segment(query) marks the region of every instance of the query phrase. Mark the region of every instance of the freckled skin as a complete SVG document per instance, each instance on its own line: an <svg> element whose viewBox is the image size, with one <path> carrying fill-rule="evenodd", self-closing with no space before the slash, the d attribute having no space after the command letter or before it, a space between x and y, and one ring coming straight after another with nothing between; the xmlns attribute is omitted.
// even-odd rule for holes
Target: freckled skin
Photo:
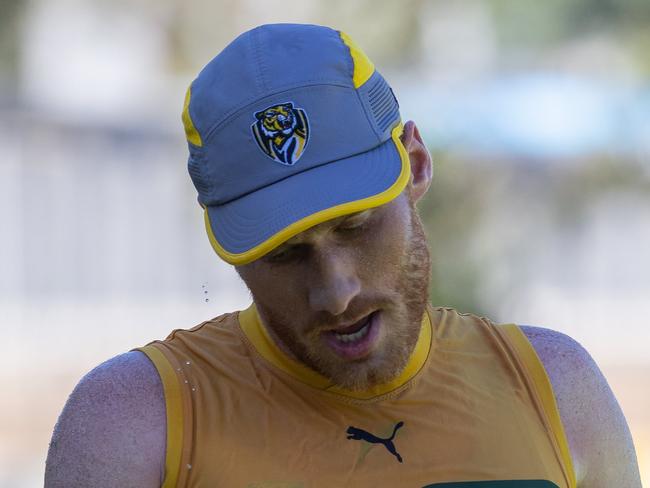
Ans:
<svg viewBox="0 0 650 488"><path fill-rule="evenodd" d="M601 488L618 487L641 488L641 479L634 444L626 419L606 379L595 362L584 348L572 338L559 332L539 327L521 326L545 367L551 383L570 449L579 488Z"/></svg>

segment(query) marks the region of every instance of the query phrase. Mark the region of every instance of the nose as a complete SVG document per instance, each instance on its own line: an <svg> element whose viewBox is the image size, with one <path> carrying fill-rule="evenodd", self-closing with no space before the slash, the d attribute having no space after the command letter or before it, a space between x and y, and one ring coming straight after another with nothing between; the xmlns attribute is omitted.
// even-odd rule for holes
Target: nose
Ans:
<svg viewBox="0 0 650 488"><path fill-rule="evenodd" d="M346 257L344 252L328 251L319 253L314 259L315 265L309 289L309 302L312 310L328 312L333 315L339 315L347 310L348 306L354 297L358 295L361 290L361 284L356 272L356 268Z"/></svg>

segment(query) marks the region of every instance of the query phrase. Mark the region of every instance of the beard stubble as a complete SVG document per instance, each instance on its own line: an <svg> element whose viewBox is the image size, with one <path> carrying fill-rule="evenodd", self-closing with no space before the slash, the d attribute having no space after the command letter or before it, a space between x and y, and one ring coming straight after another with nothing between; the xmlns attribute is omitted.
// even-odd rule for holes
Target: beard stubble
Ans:
<svg viewBox="0 0 650 488"><path fill-rule="evenodd" d="M400 260L397 283L388 303L394 305L389 321L384 320L383 326L387 329L379 350L372 351L369 357L354 361L343 361L330 351L325 352L318 329L301 341L296 330L283 324L282 319L269 309L260 309L260 314L270 326L270 333L279 343L280 347L298 360L327 378L335 385L350 390L364 390L393 380L403 371L413 351L418 339L423 315L427 305L430 274L430 255L421 221L409 193L410 225L407 247Z"/></svg>

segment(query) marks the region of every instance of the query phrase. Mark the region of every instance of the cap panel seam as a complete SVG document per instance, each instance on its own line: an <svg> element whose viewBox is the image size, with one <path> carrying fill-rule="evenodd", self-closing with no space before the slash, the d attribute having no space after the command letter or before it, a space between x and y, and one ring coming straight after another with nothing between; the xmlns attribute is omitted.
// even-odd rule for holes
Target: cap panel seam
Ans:
<svg viewBox="0 0 650 488"><path fill-rule="evenodd" d="M261 50L259 49L260 43L259 41L260 31L259 29L254 29L251 33L250 40L251 48L253 53L254 61L255 68L258 75L256 78L256 83L261 94L262 93L267 90L267 84L265 78L265 66L261 54Z"/></svg>
<svg viewBox="0 0 650 488"><path fill-rule="evenodd" d="M242 105L228 112L223 119L216 123L206 131L204 139L204 147L210 144L210 140L216 132L217 132L233 118L241 112L260 100L281 94L288 91L299 88L303 88L317 86L333 86L355 90L352 86L337 82L325 79L314 78L310 80L304 81L298 84L291 84L280 87L277 91L269 93L262 97L258 95L245 99Z"/></svg>
<svg viewBox="0 0 650 488"><path fill-rule="evenodd" d="M354 78L354 72L355 68L354 61L351 51L351 47L345 43L341 31L336 31L339 41L343 44L344 50L347 54L346 59L350 75L351 80L355 79ZM355 87L354 89L357 97L372 131L376 135L378 142L382 142L381 138L381 134L378 134L368 113L368 108L364 102L359 92L359 87Z"/></svg>
<svg viewBox="0 0 650 488"><path fill-rule="evenodd" d="M350 48L345 42L342 36L342 32L339 30L336 31L339 42L343 45L345 53L347 54L346 59L350 76L350 80L353 81L354 75L354 60Z"/></svg>
<svg viewBox="0 0 650 488"><path fill-rule="evenodd" d="M201 134L201 130L198 126L198 120L193 114L194 110L193 108L191 92L195 82L196 82L196 78L190 82L186 94L190 94L189 100L187 100L187 105L186 109L187 116L198 136L200 144L193 143L187 136L186 139L187 143L193 147L199 149L203 148L203 137ZM184 124L185 126L185 122L183 119Z"/></svg>
<svg viewBox="0 0 650 488"><path fill-rule="evenodd" d="M377 138L378 142L382 142L381 134L378 134L378 131L376 130L368 112L368 108L361 96L358 89L355 89L356 95L363 110L364 114L372 132L374 133Z"/></svg>

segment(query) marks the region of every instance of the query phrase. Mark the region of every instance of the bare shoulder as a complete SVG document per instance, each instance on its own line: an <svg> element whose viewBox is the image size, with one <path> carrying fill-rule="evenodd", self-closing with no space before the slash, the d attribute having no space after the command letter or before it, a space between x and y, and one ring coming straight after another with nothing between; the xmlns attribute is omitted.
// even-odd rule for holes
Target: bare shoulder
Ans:
<svg viewBox="0 0 650 488"><path fill-rule="evenodd" d="M117 356L101 364L83 377L70 396L55 426L47 457L45 477L46 488L99 486L108 487L160 487L163 478L166 435L166 417L164 395L161 381L156 369L143 353L134 351Z"/></svg>
<svg viewBox="0 0 650 488"><path fill-rule="evenodd" d="M640 488L641 484L636 455L632 439L626 420L614 395L599 367L585 348L568 335L546 328L527 326L520 326L536 351L547 372L554 392L574 463L579 487L594 488L617 486L621 487Z"/></svg>

